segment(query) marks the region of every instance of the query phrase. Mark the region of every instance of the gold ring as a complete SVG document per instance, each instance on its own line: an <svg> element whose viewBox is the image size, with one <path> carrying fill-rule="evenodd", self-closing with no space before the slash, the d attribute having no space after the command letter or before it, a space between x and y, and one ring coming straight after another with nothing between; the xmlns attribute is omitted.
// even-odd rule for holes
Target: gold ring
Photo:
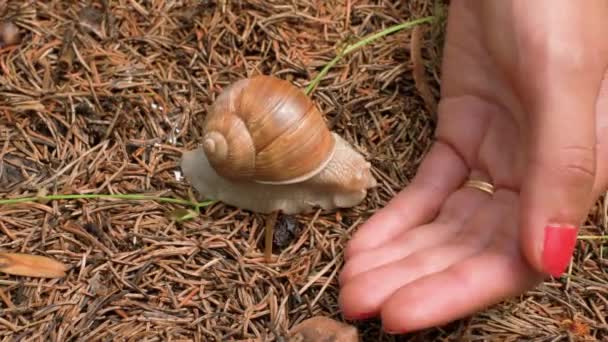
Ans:
<svg viewBox="0 0 608 342"><path fill-rule="evenodd" d="M493 196L494 190L494 186L490 183L479 180L469 180L463 185L466 187L471 187L488 193Z"/></svg>

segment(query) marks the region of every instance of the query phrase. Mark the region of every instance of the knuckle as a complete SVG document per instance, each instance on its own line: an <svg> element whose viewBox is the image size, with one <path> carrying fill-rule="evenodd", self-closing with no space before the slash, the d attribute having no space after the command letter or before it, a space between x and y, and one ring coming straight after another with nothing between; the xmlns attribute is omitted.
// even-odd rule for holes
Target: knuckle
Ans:
<svg viewBox="0 0 608 342"><path fill-rule="evenodd" d="M602 49L598 49L596 44L589 44L582 41L569 41L565 44L554 40L557 38L547 38L544 40L532 40L526 43L524 49L526 49L531 56L538 56L541 58L534 58L527 60L524 64L526 70L530 72L534 72L538 74L539 70L543 70L547 73L553 73L557 72L561 78L571 78L578 79L583 74L590 76L595 76L602 73L606 66L606 59Z"/></svg>
<svg viewBox="0 0 608 342"><path fill-rule="evenodd" d="M608 191L608 158L598 158L597 163L597 168L598 168L596 172L599 183L598 189L599 188L601 192ZM597 156L608 156L608 121L606 126L599 130L598 137L600 137L597 146Z"/></svg>
<svg viewBox="0 0 608 342"><path fill-rule="evenodd" d="M557 171L567 179L577 184L585 184L594 181L596 174L595 151L593 147L569 146L561 149L556 157L559 160L558 169Z"/></svg>

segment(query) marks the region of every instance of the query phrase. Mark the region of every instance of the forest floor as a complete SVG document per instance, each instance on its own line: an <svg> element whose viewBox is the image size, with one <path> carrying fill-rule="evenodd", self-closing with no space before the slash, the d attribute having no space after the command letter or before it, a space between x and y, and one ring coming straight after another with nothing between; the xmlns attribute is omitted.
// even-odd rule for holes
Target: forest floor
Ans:
<svg viewBox="0 0 608 342"><path fill-rule="evenodd" d="M153 200L79 198L0 205L0 251L45 255L70 265L66 277L51 279L0 274L0 340L29 341L186 341L243 340L282 341L291 326L319 314L343 321L337 302L343 247L358 226L408 184L433 140L436 102L439 96L441 51L445 23L425 25L386 36L340 59L310 95L327 118L328 127L359 148L371 163L379 184L357 208L281 218L275 229L274 261L264 261L264 228L267 217L217 203L201 208L200 214L186 221L176 220L189 206ZM432 0L398 1L164 1L0 1L0 20L9 20L19 27L20 42L0 48L0 198L61 194L141 194L191 200L193 191L179 170L180 154L199 144L200 129L207 110L221 90L238 79L264 73L289 80L304 89L342 47L397 23L437 14ZM608 253L600 240L580 240L571 267L563 278L546 281L528 293L448 325L402 336L384 335L379 321L355 322L364 341L430 340L566 340L570 338L597 340L608 338L608 277L602 267L608 266ZM598 202L581 234L598 236L606 234L606 207Z"/></svg>

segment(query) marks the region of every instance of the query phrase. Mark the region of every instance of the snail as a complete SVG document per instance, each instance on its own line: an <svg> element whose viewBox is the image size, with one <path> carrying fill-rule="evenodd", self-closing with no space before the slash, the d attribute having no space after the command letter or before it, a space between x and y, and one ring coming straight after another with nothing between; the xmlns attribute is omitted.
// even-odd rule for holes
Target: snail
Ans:
<svg viewBox="0 0 608 342"><path fill-rule="evenodd" d="M329 130L319 110L306 94L290 82L271 76L262 75L239 80L228 86L216 99L205 118L201 147L183 153L180 165L185 177L197 191L207 197L230 205L260 213L282 212L288 214L305 213L320 208L327 210L357 206L377 183L371 172L371 164L344 139L336 133Z"/></svg>

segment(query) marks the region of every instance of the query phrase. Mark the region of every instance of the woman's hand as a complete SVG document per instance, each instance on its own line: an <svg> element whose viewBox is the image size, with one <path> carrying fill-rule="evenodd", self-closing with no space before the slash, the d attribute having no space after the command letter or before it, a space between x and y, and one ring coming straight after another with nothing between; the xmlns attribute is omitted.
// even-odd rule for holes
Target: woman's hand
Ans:
<svg viewBox="0 0 608 342"><path fill-rule="evenodd" d="M399 333L440 325L471 314L508 297L520 294L537 285L547 274L558 276L568 265L576 240L577 228L586 217L591 207L608 186L608 83L603 81L608 63L608 1L592 0L582 3L565 0L523 1L475 1L462 0L452 2L445 48L437 139L411 184L362 226L347 247L346 264L341 275L341 306L346 317L356 319L380 315L386 331ZM469 178L491 182L496 189L493 195L461 185Z"/></svg>

